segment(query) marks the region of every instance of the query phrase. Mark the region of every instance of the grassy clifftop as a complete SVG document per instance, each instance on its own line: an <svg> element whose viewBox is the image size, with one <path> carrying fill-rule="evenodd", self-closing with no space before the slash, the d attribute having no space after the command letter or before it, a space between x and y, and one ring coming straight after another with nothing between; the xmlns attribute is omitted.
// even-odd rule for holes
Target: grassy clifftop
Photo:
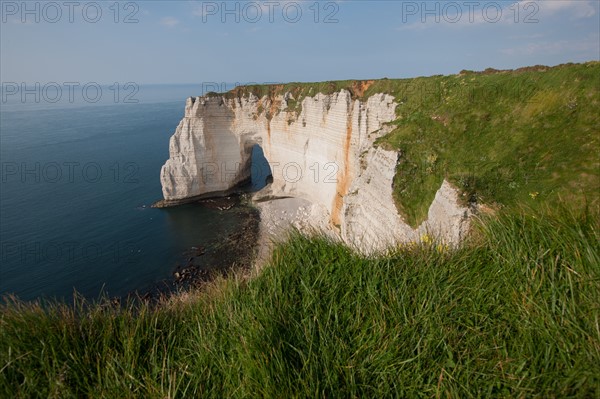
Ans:
<svg viewBox="0 0 600 399"><path fill-rule="evenodd" d="M547 213L512 214L488 221L462 249L449 252L432 244L401 248L386 257L362 258L341 245L321 239L308 239L298 236L276 250L271 264L254 280L222 280L193 295L177 297L159 307L143 306L119 308L108 304L74 309L66 305L40 306L15 303L0 307L0 396L8 398L58 397L224 398L365 397L451 397L550 398L563 397L594 398L600 396L600 308L600 238L597 214L552 211Z"/></svg>
<svg viewBox="0 0 600 399"><path fill-rule="evenodd" d="M577 65L565 65L552 68L536 68L510 72L466 73L452 76L418 79L411 82L412 88L418 94L401 97L394 131L382 139L379 143L402 151L402 159L397 168L394 193L400 210L411 223L417 224L426 217L427 209L444 177L463 191L465 201L475 201L497 208L524 204L536 208L540 204L556 203L561 200L580 204L587 201L598 206L600 180L600 62Z"/></svg>
<svg viewBox="0 0 600 399"><path fill-rule="evenodd" d="M481 72L463 71L457 75L402 79L387 79L364 81L337 81L317 83L291 83L283 85L241 86L225 94L231 98L254 94L260 97L291 93L293 98L288 105L289 111L300 112L302 98L320 93L330 94L343 89L349 90L354 98L364 99L376 93L387 93L394 96L399 105L393 131L377 143L402 153L394 184L394 195L399 210L408 222L415 226L425 219L429 205L445 177L463 191L465 202L476 201L497 209L525 203L535 208L538 204L563 200L577 203L588 202L598 205L600 186L600 62L589 62L584 64L569 64L552 67L537 66L508 71L488 70Z"/></svg>

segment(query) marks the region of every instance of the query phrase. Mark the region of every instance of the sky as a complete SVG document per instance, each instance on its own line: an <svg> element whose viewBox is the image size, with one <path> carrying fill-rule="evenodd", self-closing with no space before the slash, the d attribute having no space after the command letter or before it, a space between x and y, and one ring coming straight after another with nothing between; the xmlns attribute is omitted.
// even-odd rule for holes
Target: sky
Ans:
<svg viewBox="0 0 600 399"><path fill-rule="evenodd" d="M93 82L104 84L134 82L138 84L185 83L241 83L299 82L349 79L398 78L457 73L463 69L482 70L486 68L509 69L538 64L551 65L600 59L600 13L598 0L482 1L272 1L75 1L1 1L0 50L0 79L2 83Z"/></svg>

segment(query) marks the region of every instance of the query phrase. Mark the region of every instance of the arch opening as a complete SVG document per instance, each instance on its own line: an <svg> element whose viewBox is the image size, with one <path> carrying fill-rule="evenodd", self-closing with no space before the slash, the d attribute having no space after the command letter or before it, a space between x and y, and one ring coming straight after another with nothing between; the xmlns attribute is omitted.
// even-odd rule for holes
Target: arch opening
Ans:
<svg viewBox="0 0 600 399"><path fill-rule="evenodd" d="M260 190L272 182L273 178L271 169L269 163L264 154L262 147L258 144L253 144L251 151L251 174L250 172L251 182L250 191L255 192Z"/></svg>

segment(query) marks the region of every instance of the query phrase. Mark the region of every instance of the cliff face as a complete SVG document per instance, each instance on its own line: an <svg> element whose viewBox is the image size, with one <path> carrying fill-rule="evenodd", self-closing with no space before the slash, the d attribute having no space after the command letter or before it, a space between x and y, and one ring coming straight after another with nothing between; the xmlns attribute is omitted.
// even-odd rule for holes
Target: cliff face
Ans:
<svg viewBox="0 0 600 399"><path fill-rule="evenodd" d="M392 197L392 183L399 154L373 147L373 141L389 131L385 124L396 119L394 97L379 93L365 101L353 100L349 92L343 90L331 95L320 94L302 99L301 110L289 110L297 103L290 94L259 98L253 95L231 99L223 97L200 97L187 100L184 117L170 141L170 158L160 171L163 194L167 204L205 195L224 192L250 177L251 165L251 149L256 143L261 146L271 168L274 182L259 194L263 198L293 197L305 200L322 210L321 214L328 215L327 225L348 243L365 252L382 250L397 243L416 240L426 231L440 235L446 241L457 242L467 227L468 210L458 206L455 190L445 182L431 207L428 221L415 230L403 222L396 210ZM323 226L323 220L315 220L314 225Z"/></svg>

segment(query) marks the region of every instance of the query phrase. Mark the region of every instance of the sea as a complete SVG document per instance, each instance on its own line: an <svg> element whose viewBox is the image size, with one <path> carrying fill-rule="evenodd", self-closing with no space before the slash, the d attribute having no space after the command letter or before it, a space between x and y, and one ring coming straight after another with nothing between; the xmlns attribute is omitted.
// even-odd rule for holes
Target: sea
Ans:
<svg viewBox="0 0 600 399"><path fill-rule="evenodd" d="M183 116L186 97L200 95L201 88L194 85L145 85L133 87L103 86L71 89L63 86L3 87L0 108L0 296L14 295L23 300L48 299L70 301L75 293L91 300L103 296L118 297L149 290L172 276L175 267L182 262L186 250L212 243L236 231L240 224L240 211L235 207L228 210L211 209L195 203L166 209L151 208L153 203L161 199L160 168L168 158L169 139ZM254 149L253 162L264 163L260 149ZM261 179L253 175L252 191L262 188Z"/></svg>

